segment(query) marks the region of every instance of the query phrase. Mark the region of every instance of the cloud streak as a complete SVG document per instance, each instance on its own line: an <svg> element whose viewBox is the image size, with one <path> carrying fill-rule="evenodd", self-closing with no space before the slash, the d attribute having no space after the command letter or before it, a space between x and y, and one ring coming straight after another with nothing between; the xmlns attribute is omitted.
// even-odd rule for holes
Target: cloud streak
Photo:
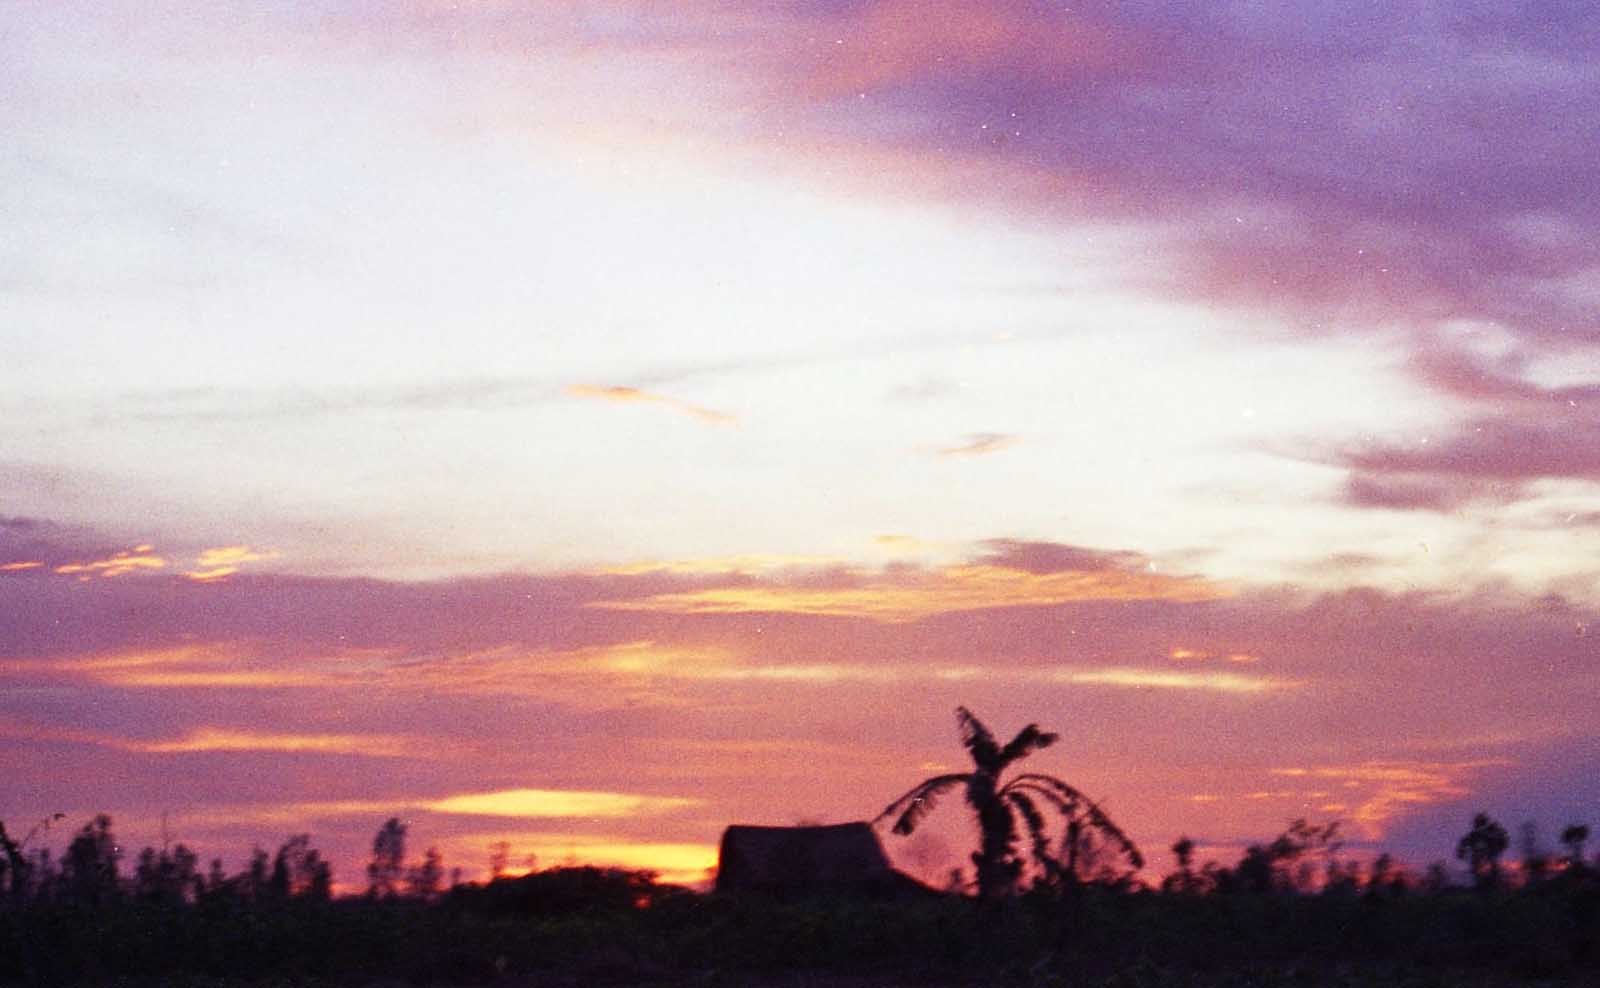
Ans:
<svg viewBox="0 0 1600 988"><path fill-rule="evenodd" d="M1425 434L1405 443L1374 440L1341 448L1327 460L1348 470L1340 500L1352 507L1447 512L1475 506L1500 506L1536 497L1534 483L1553 479L1600 483L1600 384L1545 386L1529 378L1528 350L1517 347L1491 358L1445 339L1425 337L1418 339L1407 367L1418 383L1464 407L1467 413L1440 433Z"/></svg>
<svg viewBox="0 0 1600 988"><path fill-rule="evenodd" d="M738 421L734 415L626 386L602 386L581 384L569 386L565 391L569 396L623 404L657 404L709 423L725 425L734 424Z"/></svg>
<svg viewBox="0 0 1600 988"><path fill-rule="evenodd" d="M1125 570L1059 570L1042 573L1000 565L953 566L930 573L900 573L889 579L846 576L835 585L737 586L660 594L637 600L597 602L594 606L622 610L693 614L787 613L862 618L893 623L915 621L937 615L984 609L1049 606L1078 601L1162 599L1189 602L1226 597L1231 591L1197 579Z"/></svg>
<svg viewBox="0 0 1600 988"><path fill-rule="evenodd" d="M945 457L971 457L988 455L1015 446L1019 441L1016 436L1000 433L984 432L968 434L961 443L936 449L937 455Z"/></svg>

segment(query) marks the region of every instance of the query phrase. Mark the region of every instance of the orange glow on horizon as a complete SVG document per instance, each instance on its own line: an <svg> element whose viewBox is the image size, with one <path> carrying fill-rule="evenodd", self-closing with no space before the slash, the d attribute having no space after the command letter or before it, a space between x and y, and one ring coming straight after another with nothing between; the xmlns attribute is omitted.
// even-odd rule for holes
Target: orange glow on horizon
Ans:
<svg viewBox="0 0 1600 988"><path fill-rule="evenodd" d="M448 860L487 861L497 843L505 843L509 852L505 876L514 877L535 870L571 865L619 868L654 872L663 882L691 885L706 881L718 861L717 845L688 842L657 842L596 833L565 834L536 831L506 831L471 835L445 840L441 845Z"/></svg>

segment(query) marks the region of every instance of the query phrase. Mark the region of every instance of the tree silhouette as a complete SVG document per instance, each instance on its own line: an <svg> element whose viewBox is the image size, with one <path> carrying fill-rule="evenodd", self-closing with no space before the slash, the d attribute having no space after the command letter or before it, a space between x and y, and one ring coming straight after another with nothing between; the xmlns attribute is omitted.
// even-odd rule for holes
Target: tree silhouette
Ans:
<svg viewBox="0 0 1600 988"><path fill-rule="evenodd" d="M234 884L237 894L246 901L259 902L267 900L271 895L271 887L269 867L270 857L264 849L253 845L246 870L235 879Z"/></svg>
<svg viewBox="0 0 1600 988"><path fill-rule="evenodd" d="M290 837L280 847L274 857L269 887L275 899L305 898L327 901L331 892L331 870L328 862L322 859L320 852L310 846L310 834L301 833Z"/></svg>
<svg viewBox="0 0 1600 988"><path fill-rule="evenodd" d="M1163 891L1187 894L1196 891L1200 884L1193 868L1195 842L1186 836L1182 836L1170 847L1178 866L1177 870L1164 878L1161 887Z"/></svg>
<svg viewBox="0 0 1600 988"><path fill-rule="evenodd" d="M412 897L425 901L432 901L438 897L444 877L441 852L435 847L431 846L426 850L422 864L410 870L407 876L407 884Z"/></svg>
<svg viewBox="0 0 1600 988"><path fill-rule="evenodd" d="M1262 894L1277 891L1309 891L1315 884L1315 868L1310 858L1320 853L1332 867L1335 853L1343 846L1338 836L1339 825L1336 820L1320 827L1301 818L1292 822L1287 830L1266 845L1256 844L1249 846L1235 870L1236 883L1242 890Z"/></svg>
<svg viewBox="0 0 1600 988"><path fill-rule="evenodd" d="M1549 855L1541 843L1536 822L1529 820L1521 825L1519 836L1519 846L1523 879L1526 884L1537 884L1543 881L1550 869L1551 861Z"/></svg>
<svg viewBox="0 0 1600 988"><path fill-rule="evenodd" d="M498 880L504 876L509 861L510 851L510 843L502 840L491 845L490 866L490 881Z"/></svg>
<svg viewBox="0 0 1600 988"><path fill-rule="evenodd" d="M367 868L368 880L368 896L376 898L393 898L399 894L404 873L405 842L407 827L397 818L389 818L374 837L372 859Z"/></svg>
<svg viewBox="0 0 1600 988"><path fill-rule="evenodd" d="M45 817L25 834L20 841L14 840L8 835L4 823L0 821L0 897L20 902L29 895L32 881L37 870L36 862L30 861L24 852L28 844L35 836L48 829L51 824L63 818L64 814L58 812ZM48 862L48 851L42 851L46 856L40 860Z"/></svg>
<svg viewBox="0 0 1600 988"><path fill-rule="evenodd" d="M1584 854L1585 846L1590 834L1589 828L1585 825L1577 824L1572 824L1563 829L1560 841L1567 848L1566 867L1575 874L1583 870L1586 866Z"/></svg>
<svg viewBox="0 0 1600 988"><path fill-rule="evenodd" d="M158 852L152 847L145 847L137 859L134 881L134 894L139 900L171 906L186 904L198 896L202 881L198 873L198 856L180 842L170 850L165 848Z"/></svg>
<svg viewBox="0 0 1600 988"><path fill-rule="evenodd" d="M1457 858L1467 862L1478 887L1485 890L1498 886L1500 878L1499 859L1509 845L1509 838L1504 828L1485 813L1475 814L1471 830L1459 840L1456 851Z"/></svg>
<svg viewBox="0 0 1600 988"><path fill-rule="evenodd" d="M62 861L62 873L68 896L75 902L88 906L102 906L115 900L119 894L118 861L122 853L111 831L111 817L101 813L82 828L70 844Z"/></svg>
<svg viewBox="0 0 1600 988"><path fill-rule="evenodd" d="M1056 777L1037 773L1020 773L1003 782L1001 777L1013 763L1058 741L1058 736L1030 723L1008 743L1001 747L987 727L964 706L956 709L962 742L974 764L973 772L939 775L923 781L888 805L878 819L897 816L892 832L909 836L945 791L964 786L966 801L977 817L980 834L980 849L973 854L980 900L991 901L1015 892L1024 863L1017 850L1019 818L1031 838L1033 858L1048 877L1076 880L1076 870L1064 868L1064 862L1051 852L1044 807L1053 808L1064 820L1063 852L1072 864L1085 833L1096 833L1136 870L1144 864L1138 849L1091 799Z"/></svg>

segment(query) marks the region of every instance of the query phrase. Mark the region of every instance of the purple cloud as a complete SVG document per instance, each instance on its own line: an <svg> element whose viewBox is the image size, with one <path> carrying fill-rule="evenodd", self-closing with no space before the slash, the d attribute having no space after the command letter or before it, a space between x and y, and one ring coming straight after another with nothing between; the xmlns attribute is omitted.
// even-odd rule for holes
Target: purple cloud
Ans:
<svg viewBox="0 0 1600 988"><path fill-rule="evenodd" d="M1584 68L1591 53L1561 34L1562 17L1540 24L1524 11L1487 12L1463 5L1400 16L1298 3L1280 14L1233 4L1140 10L1104 3L946 9L928 17L925 3L813 4L764 52L778 101L762 124L791 136L801 123L836 151L842 138L904 154L908 171L950 168L948 195L982 199L1026 215L1120 220L1140 224L1161 246L1165 267L1140 276L1177 293L1295 310L1306 330L1328 332L1360 315L1425 323L1452 318L1498 319L1547 344L1600 338L1583 280L1600 262L1600 209L1586 193L1600 173L1583 137L1600 113L1600 86ZM964 33L978 42L951 48L943 39ZM988 173L980 192L965 181L975 171Z"/></svg>
<svg viewBox="0 0 1600 988"><path fill-rule="evenodd" d="M1117 569L1135 569L1146 564L1149 560L1140 554L1126 551L1117 552L1093 549L1051 542L996 539L983 543L987 553L979 557L979 563L1015 569L1036 574L1045 574L1071 571L1096 572Z"/></svg>

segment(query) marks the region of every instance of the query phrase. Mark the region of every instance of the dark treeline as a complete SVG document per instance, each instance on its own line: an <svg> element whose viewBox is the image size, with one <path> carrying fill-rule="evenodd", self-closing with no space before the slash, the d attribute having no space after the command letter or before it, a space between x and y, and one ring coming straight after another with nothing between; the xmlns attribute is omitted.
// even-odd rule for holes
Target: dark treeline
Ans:
<svg viewBox="0 0 1600 988"><path fill-rule="evenodd" d="M1456 883L1442 863L1416 874L1383 855L1366 864L1344 858L1336 826L1297 821L1275 839L1251 846L1232 864L1196 864L1194 842L1180 839L1172 848L1177 865L1159 882L1142 881L1115 843L1086 838L1057 856L1069 866L1018 872L1004 896L979 896L970 875L954 875L949 890L869 895L705 894L661 883L650 873L566 866L470 884L448 875L436 849L408 861L405 825L390 819L377 832L362 892L335 897L331 869L304 834L291 836L273 853L255 848L242 872L227 874L183 845L145 849L125 862L107 816L83 824L58 859L0 830L0 981L50 985L144 979L151 984L212 977L247 982L270 978L361 984L376 976L420 983L481 983L509 979L623 983L740 980L804 971L940 984L967 981L1043 984L1424 983L1512 984L1524 979L1592 980L1600 975L1600 861L1586 858L1587 827L1568 826L1557 850L1545 850L1532 827L1523 827L1520 856L1507 860L1512 842L1504 827L1480 813L1456 847L1469 881Z"/></svg>

